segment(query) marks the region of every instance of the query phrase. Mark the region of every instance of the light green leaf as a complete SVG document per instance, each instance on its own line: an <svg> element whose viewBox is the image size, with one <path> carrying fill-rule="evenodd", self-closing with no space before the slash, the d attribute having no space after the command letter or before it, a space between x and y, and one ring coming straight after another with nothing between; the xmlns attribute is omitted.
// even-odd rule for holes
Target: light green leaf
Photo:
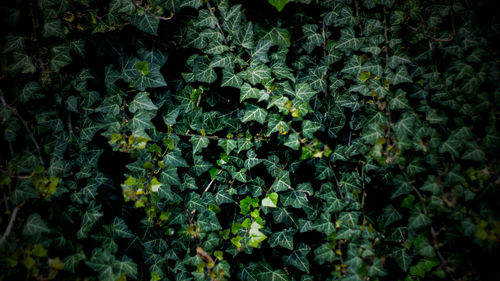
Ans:
<svg viewBox="0 0 500 281"><path fill-rule="evenodd" d="M279 12L281 12L285 6L289 1L290 0L268 0L268 3L275 7L278 11Z"/></svg>

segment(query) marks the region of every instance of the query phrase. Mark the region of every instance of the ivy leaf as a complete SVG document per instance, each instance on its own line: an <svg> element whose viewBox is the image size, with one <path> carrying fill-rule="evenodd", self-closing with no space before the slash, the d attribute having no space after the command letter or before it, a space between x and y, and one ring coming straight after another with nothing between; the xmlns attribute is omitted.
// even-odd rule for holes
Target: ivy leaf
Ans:
<svg viewBox="0 0 500 281"><path fill-rule="evenodd" d="M243 83L242 79L237 75L236 75L232 69L224 68L222 71L223 76L222 80L221 87L229 87L240 88Z"/></svg>
<svg viewBox="0 0 500 281"><path fill-rule="evenodd" d="M289 228L281 231L275 232L271 235L268 241L269 245L273 248L279 245L290 250L293 250L294 245L293 241L293 237L297 231L293 228Z"/></svg>
<svg viewBox="0 0 500 281"><path fill-rule="evenodd" d="M257 88L253 88L250 84L246 83L244 83L240 89L240 102L242 102L247 99L260 99L262 95L259 89Z"/></svg>
<svg viewBox="0 0 500 281"><path fill-rule="evenodd" d="M325 263L332 263L336 258L334 251L331 249L329 243L323 243L322 245L314 250L314 260L318 262L321 265Z"/></svg>
<svg viewBox="0 0 500 281"><path fill-rule="evenodd" d="M295 86L295 95L300 101L304 102L308 102L312 97L316 95L316 91L313 90L309 84L305 83L301 83Z"/></svg>
<svg viewBox="0 0 500 281"><path fill-rule="evenodd" d="M244 163L244 167L248 170L263 162L265 160L263 159L259 159L258 160L257 155L254 150L249 150L247 153L247 158Z"/></svg>
<svg viewBox="0 0 500 281"><path fill-rule="evenodd" d="M254 105L250 104L248 104L246 108L245 113L241 120L244 124L245 123L249 121L256 121L261 124L263 124L266 120L267 114L268 114L266 110Z"/></svg>
<svg viewBox="0 0 500 281"><path fill-rule="evenodd" d="M214 82L217 78L217 75L215 71L210 65L210 61L205 57L199 56L195 59L194 64L193 71L194 77L197 81L202 82L204 82L210 84Z"/></svg>
<svg viewBox="0 0 500 281"><path fill-rule="evenodd" d="M133 101L129 104L129 108L130 112L134 113L139 110L157 110L158 108L157 106L153 104L153 103L149 97L149 93L145 92L139 92L135 97Z"/></svg>
<svg viewBox="0 0 500 281"><path fill-rule="evenodd" d="M252 64L251 66L246 69L246 70L241 72L238 74L241 78L246 80L248 81L253 85L255 85L261 83L269 79L271 79L271 69L265 65L263 64Z"/></svg>
<svg viewBox="0 0 500 281"><path fill-rule="evenodd" d="M284 143L284 145L293 149L294 150L299 150L300 146L299 135L294 133L288 136L288 138Z"/></svg>
<svg viewBox="0 0 500 281"><path fill-rule="evenodd" d="M279 173L272 186L272 190L276 191L274 192L279 192L289 190L287 189L292 189L290 180L290 176L289 171L283 170L282 169Z"/></svg>
<svg viewBox="0 0 500 281"><path fill-rule="evenodd" d="M55 71L58 72L61 68L70 64L72 60L70 54L70 47L66 45L59 45L57 46L56 46L51 49L52 57L50 64Z"/></svg>
<svg viewBox="0 0 500 281"><path fill-rule="evenodd" d="M255 45L253 38L254 34L253 28L253 24L250 22L248 22L245 27L240 29L236 34L234 39L235 43L247 49L254 49L254 45Z"/></svg>
<svg viewBox="0 0 500 281"><path fill-rule="evenodd" d="M130 258L126 256L123 256L122 258L114 263L113 268L117 275L125 275L135 279L137 276L138 271L137 264Z"/></svg>
<svg viewBox="0 0 500 281"><path fill-rule="evenodd" d="M191 7L195 9L199 9L203 4L203 0L183 0L180 6L183 7Z"/></svg>
<svg viewBox="0 0 500 281"><path fill-rule="evenodd" d="M340 30L341 36L335 47L341 50L346 52L350 52L355 51L359 49L361 45L361 41L360 39L355 37L355 32L353 28L344 28Z"/></svg>
<svg viewBox="0 0 500 281"><path fill-rule="evenodd" d="M38 238L40 237L42 233L46 233L50 232L50 228L48 227L46 223L38 213L34 213L36 214L31 214L27 219L22 231L23 235L31 237Z"/></svg>
<svg viewBox="0 0 500 281"><path fill-rule="evenodd" d="M311 249L307 244L303 243L301 243L296 250L292 252L289 256L286 256L282 259L285 263L293 266L304 272L309 273L309 261L307 257L307 255Z"/></svg>
<svg viewBox="0 0 500 281"><path fill-rule="evenodd" d="M256 222L252 222L249 232L250 239L248 243L251 246L255 248L257 248L261 242L265 240L267 237L267 236L259 230L263 227L261 225Z"/></svg>
<svg viewBox="0 0 500 281"><path fill-rule="evenodd" d="M259 264L254 273L255 276L257 280L262 281L288 281L290 280L287 275L284 271L280 269L275 270L268 264L263 262Z"/></svg>
<svg viewBox="0 0 500 281"><path fill-rule="evenodd" d="M206 137L198 135L195 135L191 137L189 141L192 143L193 153L194 154L195 154L202 151L202 149L207 148L209 144L209 139Z"/></svg>
<svg viewBox="0 0 500 281"><path fill-rule="evenodd" d="M257 42L257 44L253 50L251 55L252 59L252 61L259 61L263 63L265 63L269 61L268 56L267 54L269 50L273 43L271 40L262 39Z"/></svg>
<svg viewBox="0 0 500 281"><path fill-rule="evenodd" d="M268 0L268 3L275 7L279 13L280 12L281 12L285 6L289 1L290 0Z"/></svg>
<svg viewBox="0 0 500 281"><path fill-rule="evenodd" d="M62 21L59 19L52 19L54 20L49 20L45 22L43 29L43 36L46 37L54 37L63 38L65 37L64 32L64 30L62 26Z"/></svg>
<svg viewBox="0 0 500 281"><path fill-rule="evenodd" d="M164 156L163 160L165 165L171 167L189 167L188 163L183 159L181 153L178 151L174 150L174 151L169 152Z"/></svg>
<svg viewBox="0 0 500 281"><path fill-rule="evenodd" d="M70 272L75 273L75 270L80 262L86 259L85 253L83 251L79 251L75 253L75 254L67 256L64 260L64 270L66 270Z"/></svg>
<svg viewBox="0 0 500 281"><path fill-rule="evenodd" d="M221 230L222 228L217 218L216 214L210 211L205 211L198 216L198 224L200 227L202 231L214 231Z"/></svg>
<svg viewBox="0 0 500 281"><path fill-rule="evenodd" d="M157 31L159 25L160 19L151 14L147 12L143 12L141 13L137 13L131 20L131 24L140 30L152 35L158 35Z"/></svg>
<svg viewBox="0 0 500 281"><path fill-rule="evenodd" d="M10 34L5 37L5 44L2 51L3 54L16 50L24 50L25 48L25 42L23 37L18 35L17 35Z"/></svg>
<svg viewBox="0 0 500 281"><path fill-rule="evenodd" d="M222 148L227 155L229 155L231 151L237 148L237 143L235 140L231 139L219 139L218 141L218 145Z"/></svg>
<svg viewBox="0 0 500 281"><path fill-rule="evenodd" d="M397 249L391 253L391 257L393 257L396 262L401 269L403 269L403 271L407 272L413 258L412 256L408 254L405 248L401 248Z"/></svg>
<svg viewBox="0 0 500 281"><path fill-rule="evenodd" d="M272 193L271 193L266 197L263 199L261 205L265 207L274 208L278 207L277 206L278 194L274 192Z"/></svg>

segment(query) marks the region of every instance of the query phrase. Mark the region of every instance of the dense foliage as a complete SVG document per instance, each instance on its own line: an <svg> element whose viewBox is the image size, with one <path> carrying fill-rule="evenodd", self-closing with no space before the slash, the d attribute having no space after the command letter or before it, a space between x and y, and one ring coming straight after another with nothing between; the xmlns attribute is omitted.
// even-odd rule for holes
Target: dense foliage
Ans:
<svg viewBox="0 0 500 281"><path fill-rule="evenodd" d="M486 2L461 0L126 0L19 0L0 4L2 15L0 98L1 146L0 178L1 201L0 280L281 280L492 280L500 278L495 261L500 239L499 188L500 103L498 50L494 48L500 37L500 25Z"/></svg>

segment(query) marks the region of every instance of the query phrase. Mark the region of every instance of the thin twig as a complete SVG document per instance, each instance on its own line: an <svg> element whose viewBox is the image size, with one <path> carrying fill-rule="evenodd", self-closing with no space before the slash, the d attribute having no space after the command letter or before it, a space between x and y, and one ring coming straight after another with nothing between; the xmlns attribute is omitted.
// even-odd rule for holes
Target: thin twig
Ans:
<svg viewBox="0 0 500 281"><path fill-rule="evenodd" d="M42 165L44 165L44 162L42 156L40 147L38 143L31 132L25 120L20 116L15 108L10 108L13 110L13 114L17 116L23 125L25 129L30 137L38 152L38 154L41 166ZM0 96L0 99L3 105L7 107L9 107L9 106L6 102L3 96Z"/></svg>
<svg viewBox="0 0 500 281"><path fill-rule="evenodd" d="M435 250L441 262L445 268L446 271L450 276L453 281L457 280L452 273L452 269L446 264L448 264L446 260L443 256L439 248L439 246L437 242L438 241L437 234L434 228L431 223L430 227L431 235L433 239L433 247ZM422 208L424 215L428 216L428 213L425 204L425 199L423 196L416 187L411 184L410 184L412 188L415 192L417 196L422 204Z"/></svg>
<svg viewBox="0 0 500 281"><path fill-rule="evenodd" d="M210 182L205 189L204 192L207 192L214 182L216 178L216 176L221 174L223 171L223 169L220 169Z"/></svg>
<svg viewBox="0 0 500 281"><path fill-rule="evenodd" d="M7 238L10 234L12 230L14 223L15 220L20 209L25 203L25 201L22 202L22 203L15 207L12 213L7 227L3 235L0 239L0 246L5 242Z"/></svg>
<svg viewBox="0 0 500 281"><path fill-rule="evenodd" d="M200 136L210 139L214 140L218 140L220 138L217 136L204 136L195 134L187 133L182 136L190 136L188 137L196 136ZM179 136L181 136L180 134Z"/></svg>
<svg viewBox="0 0 500 281"><path fill-rule="evenodd" d="M16 114L19 119L22 123L24 127L31 139L36 148L38 153L38 157L41 165L44 166L44 161L41 153L41 149L38 143L31 132L25 120L16 112Z"/></svg>
<svg viewBox="0 0 500 281"><path fill-rule="evenodd" d="M71 116L71 112L68 112L68 128L69 138L71 139L73 134L72 125Z"/></svg>
<svg viewBox="0 0 500 281"><path fill-rule="evenodd" d="M174 14L175 13L171 12L169 17L166 17L160 16L152 12L149 8L143 7L145 12L157 19L167 21L173 18ZM132 2L136 7L137 8L142 7L134 0L132 0Z"/></svg>
<svg viewBox="0 0 500 281"><path fill-rule="evenodd" d="M384 32L385 44L384 49L386 61L385 62L385 66L386 68L389 60L389 51L388 53L389 46L390 40L389 42L388 35L387 16L388 13L386 8L384 6L384 18L383 22L384 26Z"/></svg>
<svg viewBox="0 0 500 281"><path fill-rule="evenodd" d="M348 142L348 146L351 146L352 132L353 128L352 127L352 123L354 119L354 113L352 113L351 118L351 120L349 124L349 131Z"/></svg>
<svg viewBox="0 0 500 281"><path fill-rule="evenodd" d="M454 36L454 32L450 33L450 36L447 38L438 38L431 36L424 32L421 33L427 38L435 42L449 42L453 40ZM418 31L418 28L411 26L407 24L406 25L407 27L414 31Z"/></svg>

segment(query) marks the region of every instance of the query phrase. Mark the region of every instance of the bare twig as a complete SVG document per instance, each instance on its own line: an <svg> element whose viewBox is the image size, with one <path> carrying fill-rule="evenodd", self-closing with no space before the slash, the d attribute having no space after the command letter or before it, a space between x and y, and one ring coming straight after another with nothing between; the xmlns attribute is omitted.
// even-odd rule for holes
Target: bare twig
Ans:
<svg viewBox="0 0 500 281"><path fill-rule="evenodd" d="M384 26L384 31L385 45L383 49L385 53L385 59L386 57L385 65L387 68L387 66L389 59L389 51L388 53L389 46L390 40L389 42L388 35L387 16L388 12L386 8L384 6L384 18L383 22Z"/></svg>
<svg viewBox="0 0 500 281"><path fill-rule="evenodd" d="M157 19L167 21L173 18L174 14L175 13L171 12L169 17L160 16L152 12L149 8L145 7L143 7L145 12L150 15ZM132 0L133 3L137 8L142 7L134 0Z"/></svg>
<svg viewBox="0 0 500 281"><path fill-rule="evenodd" d="M20 115L15 112L17 116L23 125L25 129L30 137L37 150L38 153L38 157L41 165L44 166L44 161L41 153L41 149L38 143L34 137L26 122Z"/></svg>
<svg viewBox="0 0 500 281"><path fill-rule="evenodd" d="M452 272L452 268L448 267L448 263L441 252L439 248L437 234L431 222L430 229L431 235L433 239L433 247L435 250L442 264L445 268L446 272L447 272L453 281L457 280L454 276ZM417 196L422 204L422 209L424 214L427 216L428 214L425 204L425 199L418 189L414 186L410 184L417 195Z"/></svg>
<svg viewBox="0 0 500 281"><path fill-rule="evenodd" d="M223 171L223 169L220 169L210 182L205 189L204 192L207 192L214 182L216 178L216 176L221 174Z"/></svg>
<svg viewBox="0 0 500 281"><path fill-rule="evenodd" d="M41 166L42 165L44 165L44 162L42 156L40 147L38 143L31 132L25 120L20 116L15 108L11 108L13 112L13 114L17 116L23 125L25 129L30 137L38 152L38 154ZM3 105L7 107L10 107L6 102L3 96L0 96L0 99Z"/></svg>
<svg viewBox="0 0 500 281"><path fill-rule="evenodd" d="M15 207L12 213L7 227L3 235L0 239L0 246L5 242L7 238L10 234L12 230L15 220L20 209L25 203L25 201L22 202L22 203Z"/></svg>
<svg viewBox="0 0 500 281"><path fill-rule="evenodd" d="M435 42L449 42L453 40L454 36L454 31L452 31L451 33L450 31L450 36L447 38L438 38L431 36L424 32L421 33L427 38ZM407 27L414 31L418 31L418 28L411 26L407 24L406 25Z"/></svg>

